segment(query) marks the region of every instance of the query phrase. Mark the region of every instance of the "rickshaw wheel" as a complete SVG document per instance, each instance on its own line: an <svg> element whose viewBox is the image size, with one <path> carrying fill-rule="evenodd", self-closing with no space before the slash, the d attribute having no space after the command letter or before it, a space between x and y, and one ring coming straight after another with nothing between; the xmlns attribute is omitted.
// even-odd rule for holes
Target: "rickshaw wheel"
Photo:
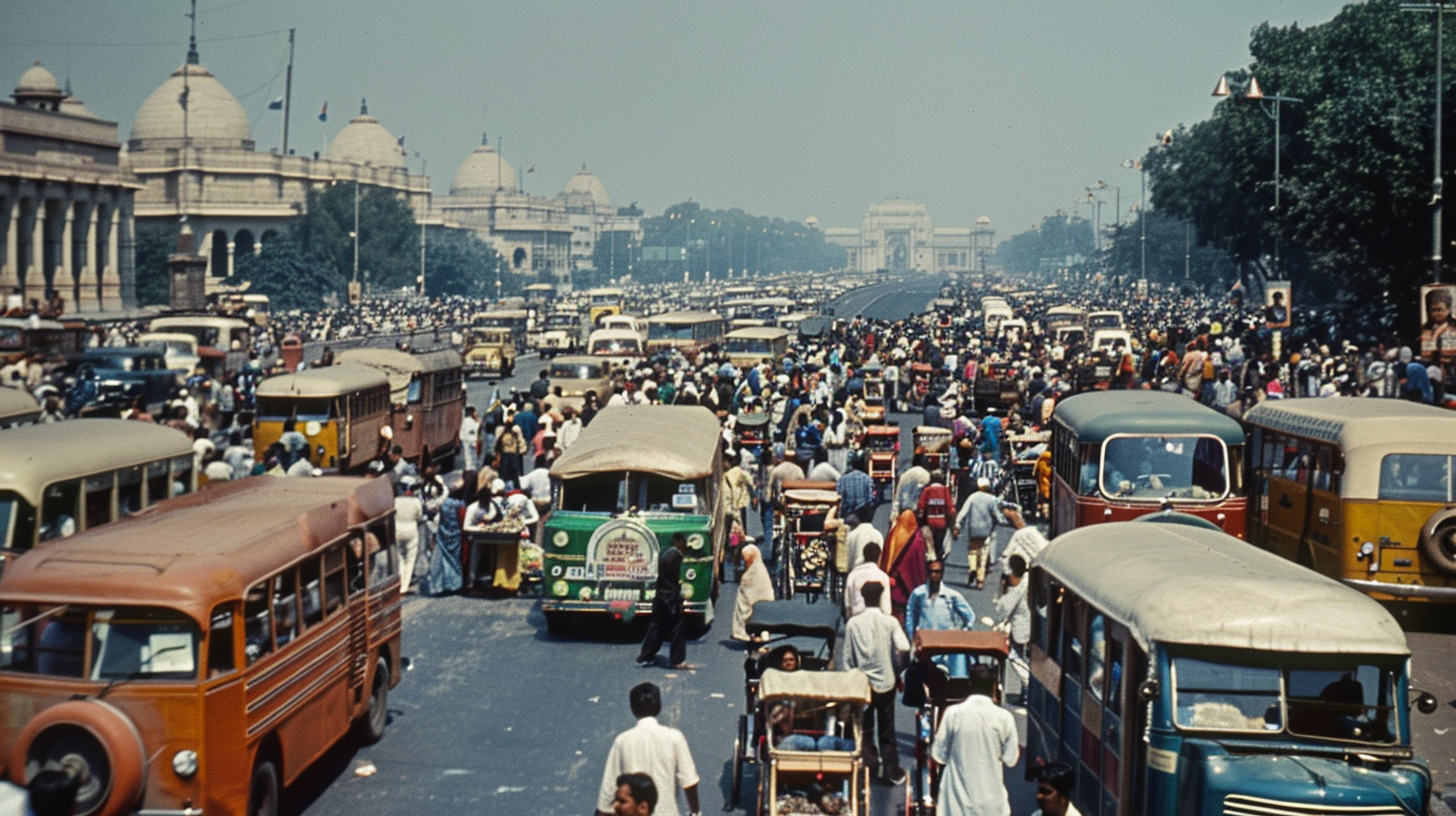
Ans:
<svg viewBox="0 0 1456 816"><path fill-rule="evenodd" d="M732 787L730 793L730 810L736 810L739 806L747 737L747 715L739 715L737 735L735 739L733 765Z"/></svg>

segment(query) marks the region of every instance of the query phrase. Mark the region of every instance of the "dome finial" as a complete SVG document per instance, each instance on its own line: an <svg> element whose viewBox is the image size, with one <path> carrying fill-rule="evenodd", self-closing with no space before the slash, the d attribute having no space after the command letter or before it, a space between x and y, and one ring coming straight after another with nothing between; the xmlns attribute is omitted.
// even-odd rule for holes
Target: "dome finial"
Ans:
<svg viewBox="0 0 1456 816"><path fill-rule="evenodd" d="M200 63L197 47L196 34L196 0L192 0L190 13L186 16L190 17L191 27L189 42L189 48L186 62L190 65L196 65Z"/></svg>
<svg viewBox="0 0 1456 816"><path fill-rule="evenodd" d="M489 145L488 133L484 132L482 134L482 143L481 141L482 146L488 147Z"/></svg>
<svg viewBox="0 0 1456 816"><path fill-rule="evenodd" d="M360 115L363 116L368 115L367 104L367 98L365 99L361 99L361 106Z"/></svg>

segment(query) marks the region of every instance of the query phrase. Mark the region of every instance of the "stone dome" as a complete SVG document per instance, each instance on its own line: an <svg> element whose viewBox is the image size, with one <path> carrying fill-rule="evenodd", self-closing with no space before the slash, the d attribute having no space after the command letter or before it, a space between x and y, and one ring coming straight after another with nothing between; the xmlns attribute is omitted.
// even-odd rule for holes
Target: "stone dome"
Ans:
<svg viewBox="0 0 1456 816"><path fill-rule="evenodd" d="M805 218L804 223L806 227L812 230L818 230L820 227L820 220L815 216L812 215Z"/></svg>
<svg viewBox="0 0 1456 816"><path fill-rule="evenodd" d="M85 105L81 100L77 99L73 96L68 95L60 102L60 112L83 118L95 119L97 118Z"/></svg>
<svg viewBox="0 0 1456 816"><path fill-rule="evenodd" d="M517 174L511 164L505 161L490 145L487 139L483 137L482 143L460 166L455 173L450 191L451 196L490 195L500 190L507 192L516 192L518 188Z"/></svg>
<svg viewBox="0 0 1456 816"><path fill-rule="evenodd" d="M976 223L978 225L984 226L988 226L992 223L991 219L987 216L984 215L977 218Z"/></svg>
<svg viewBox="0 0 1456 816"><path fill-rule="evenodd" d="M373 117L369 115L366 101L361 103L361 112L335 136L328 149L327 157L332 160L379 167L401 169L405 167L404 157L396 138Z"/></svg>
<svg viewBox="0 0 1456 816"><path fill-rule="evenodd" d="M190 138L191 147L254 150L247 114L236 98L204 67L192 61L195 55L189 53L189 61L180 67L142 103L134 119L129 144L134 150L182 147L185 138ZM184 85L188 94L187 111L183 106ZM184 112L187 116L184 134Z"/></svg>
<svg viewBox="0 0 1456 816"><path fill-rule="evenodd" d="M589 197L594 206L600 209L608 208L610 204L608 193L603 183L590 171L584 168L567 181L562 193L567 197L582 196Z"/></svg>
<svg viewBox="0 0 1456 816"><path fill-rule="evenodd" d="M37 61L23 74L13 93L13 97L19 105L31 107L43 107L55 111L59 103L65 96L54 76Z"/></svg>

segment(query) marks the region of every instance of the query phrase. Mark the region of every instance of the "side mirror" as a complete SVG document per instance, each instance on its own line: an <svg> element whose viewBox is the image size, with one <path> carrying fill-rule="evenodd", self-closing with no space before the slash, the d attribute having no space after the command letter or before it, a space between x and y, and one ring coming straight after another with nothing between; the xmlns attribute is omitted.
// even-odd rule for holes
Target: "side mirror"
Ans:
<svg viewBox="0 0 1456 816"><path fill-rule="evenodd" d="M1156 699L1159 694L1159 684L1156 679L1150 678L1143 681L1138 687L1137 691L1139 698L1145 702L1150 702Z"/></svg>
<svg viewBox="0 0 1456 816"><path fill-rule="evenodd" d="M1422 714L1428 715L1436 712L1439 707L1439 702L1435 696L1428 692L1412 688L1410 692L1415 698L1413 702L1416 709Z"/></svg>

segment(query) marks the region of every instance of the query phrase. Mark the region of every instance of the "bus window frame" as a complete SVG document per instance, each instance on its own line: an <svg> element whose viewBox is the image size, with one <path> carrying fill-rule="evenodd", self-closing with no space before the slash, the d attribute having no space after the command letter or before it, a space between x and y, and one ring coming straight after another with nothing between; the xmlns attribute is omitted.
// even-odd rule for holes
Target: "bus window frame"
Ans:
<svg viewBox="0 0 1456 816"><path fill-rule="evenodd" d="M1097 449L1097 465L1098 469L1097 488L1098 492L1090 495L1106 500L1155 505L1163 499L1119 495L1109 491L1106 483L1108 446L1113 442L1124 439L1179 439L1192 440L1195 446L1203 440L1210 440L1217 444L1223 458L1223 492L1210 498L1196 498L1189 496L1176 497L1177 501L1210 505L1226 501L1234 496L1240 481L1236 476L1231 448L1224 440L1212 434L1200 433L1161 433L1156 435L1136 433L1115 433L1105 438ZM1189 455L1192 460L1196 462L1196 456ZM1080 493L1080 469L1078 487Z"/></svg>

